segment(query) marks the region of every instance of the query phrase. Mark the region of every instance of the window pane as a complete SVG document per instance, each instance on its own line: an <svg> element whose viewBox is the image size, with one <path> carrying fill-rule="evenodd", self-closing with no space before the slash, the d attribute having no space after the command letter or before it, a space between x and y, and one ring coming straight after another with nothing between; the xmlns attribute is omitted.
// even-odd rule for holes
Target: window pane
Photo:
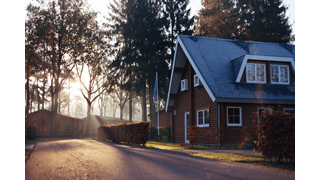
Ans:
<svg viewBox="0 0 320 180"><path fill-rule="evenodd" d="M257 76L257 81L262 82L266 81L265 80L264 75L265 74L264 69L265 65L261 64L257 64L256 66Z"/></svg>
<svg viewBox="0 0 320 180"><path fill-rule="evenodd" d="M228 116L228 123L231 124L233 123L233 116Z"/></svg>
<svg viewBox="0 0 320 180"><path fill-rule="evenodd" d="M279 82L279 77L278 66L271 65L270 68L271 73L270 71L271 74L271 82Z"/></svg>
<svg viewBox="0 0 320 180"><path fill-rule="evenodd" d="M253 64L247 64L246 68L247 66L247 77L248 81L255 81L255 65Z"/></svg>
<svg viewBox="0 0 320 180"><path fill-rule="evenodd" d="M202 125L203 123L203 111L198 111L198 119L199 125Z"/></svg>
<svg viewBox="0 0 320 180"><path fill-rule="evenodd" d="M208 110L203 111L205 112L205 117L204 115L205 119L205 122L203 123L208 124L209 124L209 117Z"/></svg>
<svg viewBox="0 0 320 180"><path fill-rule="evenodd" d="M233 115L234 113L233 112L233 108L228 108L227 111L228 111L228 115Z"/></svg>
<svg viewBox="0 0 320 180"><path fill-rule="evenodd" d="M286 83L290 82L289 81L288 75L289 77L288 72L288 66L280 66L280 78L281 82Z"/></svg>
<svg viewBox="0 0 320 180"><path fill-rule="evenodd" d="M240 116L240 109L238 108L234 108L234 115Z"/></svg>
<svg viewBox="0 0 320 180"><path fill-rule="evenodd" d="M240 117L238 116L234 116L234 123L239 124L240 124Z"/></svg>

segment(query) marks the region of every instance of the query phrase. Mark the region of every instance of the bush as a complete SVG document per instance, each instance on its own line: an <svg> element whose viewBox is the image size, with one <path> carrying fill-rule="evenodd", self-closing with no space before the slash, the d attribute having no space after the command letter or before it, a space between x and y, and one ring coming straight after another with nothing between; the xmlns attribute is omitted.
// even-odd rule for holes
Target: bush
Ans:
<svg viewBox="0 0 320 180"><path fill-rule="evenodd" d="M164 127L160 127L159 130L159 137L157 134L157 139L159 140L163 140L163 136L167 136L168 138L169 134L169 131L168 133L167 127L163 126ZM158 134L158 129L157 132Z"/></svg>
<svg viewBox="0 0 320 180"><path fill-rule="evenodd" d="M122 142L134 144L146 144L146 143L149 139L150 130L149 129L149 123L141 122L142 123L126 124L116 125L106 126L102 126L98 128L98 140L105 141L105 140L109 140L117 143Z"/></svg>
<svg viewBox="0 0 320 180"><path fill-rule="evenodd" d="M25 134L25 138L28 139L35 139L36 135L36 126L32 125L28 125L30 126L27 126Z"/></svg>
<svg viewBox="0 0 320 180"><path fill-rule="evenodd" d="M265 159L269 159L276 158L277 162L281 162L283 159L290 160L291 163L293 163L295 159L295 119L294 115L288 114L281 112L276 112L273 114L269 114L262 118L260 120L258 127L258 151L262 153L265 157Z"/></svg>
<svg viewBox="0 0 320 180"><path fill-rule="evenodd" d="M190 139L190 144L192 144L192 148L194 144L198 144L199 143L198 140L199 135L202 130L202 129L194 125L190 125L189 127Z"/></svg>

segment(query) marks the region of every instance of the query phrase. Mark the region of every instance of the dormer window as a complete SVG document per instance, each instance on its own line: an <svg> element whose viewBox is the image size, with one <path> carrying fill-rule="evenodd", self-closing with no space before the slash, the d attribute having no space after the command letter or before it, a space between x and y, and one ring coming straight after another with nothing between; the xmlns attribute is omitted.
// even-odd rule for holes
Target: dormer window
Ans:
<svg viewBox="0 0 320 180"><path fill-rule="evenodd" d="M276 84L289 84L290 80L289 75L289 66L287 65L270 65L270 71L271 79L271 83Z"/></svg>
<svg viewBox="0 0 320 180"><path fill-rule="evenodd" d="M181 91L187 91L188 89L188 79L185 79L181 80Z"/></svg>
<svg viewBox="0 0 320 180"><path fill-rule="evenodd" d="M254 83L266 83L266 75L265 64L249 63L247 63L246 68L246 78L247 82Z"/></svg>
<svg viewBox="0 0 320 180"><path fill-rule="evenodd" d="M196 87L202 85L200 80L198 76L199 75L194 75L194 87Z"/></svg>

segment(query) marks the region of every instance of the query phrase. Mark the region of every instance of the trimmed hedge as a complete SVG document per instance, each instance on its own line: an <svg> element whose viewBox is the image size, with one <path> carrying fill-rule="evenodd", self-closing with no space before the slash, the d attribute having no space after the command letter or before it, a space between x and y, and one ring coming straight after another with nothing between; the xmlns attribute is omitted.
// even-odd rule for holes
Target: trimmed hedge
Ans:
<svg viewBox="0 0 320 180"><path fill-rule="evenodd" d="M149 139L150 130L149 129L149 123L143 122L139 123L125 124L118 125L102 126L98 128L98 140L103 141L107 140L112 141L117 143L122 142L133 144L146 144L146 143Z"/></svg>
<svg viewBox="0 0 320 180"><path fill-rule="evenodd" d="M277 162L283 161L283 159L290 160L291 163L293 163L295 159L295 116L287 113L280 112L276 112L272 114L268 114L264 117L260 119L258 126L258 142L257 144L259 152L262 152L266 159L276 158Z"/></svg>

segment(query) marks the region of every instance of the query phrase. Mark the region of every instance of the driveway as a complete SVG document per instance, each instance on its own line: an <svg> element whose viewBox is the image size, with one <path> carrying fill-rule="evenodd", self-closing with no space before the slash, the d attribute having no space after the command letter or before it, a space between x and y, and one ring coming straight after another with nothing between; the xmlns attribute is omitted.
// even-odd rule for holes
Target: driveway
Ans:
<svg viewBox="0 0 320 180"><path fill-rule="evenodd" d="M227 162L191 156L183 153L154 149L130 146L120 145L88 139L66 139L64 140L42 140L37 143L30 158L25 165L25 175L26 179L124 179L185 179L237 179L294 179L295 174L292 172L286 172L278 170L233 162Z"/></svg>

